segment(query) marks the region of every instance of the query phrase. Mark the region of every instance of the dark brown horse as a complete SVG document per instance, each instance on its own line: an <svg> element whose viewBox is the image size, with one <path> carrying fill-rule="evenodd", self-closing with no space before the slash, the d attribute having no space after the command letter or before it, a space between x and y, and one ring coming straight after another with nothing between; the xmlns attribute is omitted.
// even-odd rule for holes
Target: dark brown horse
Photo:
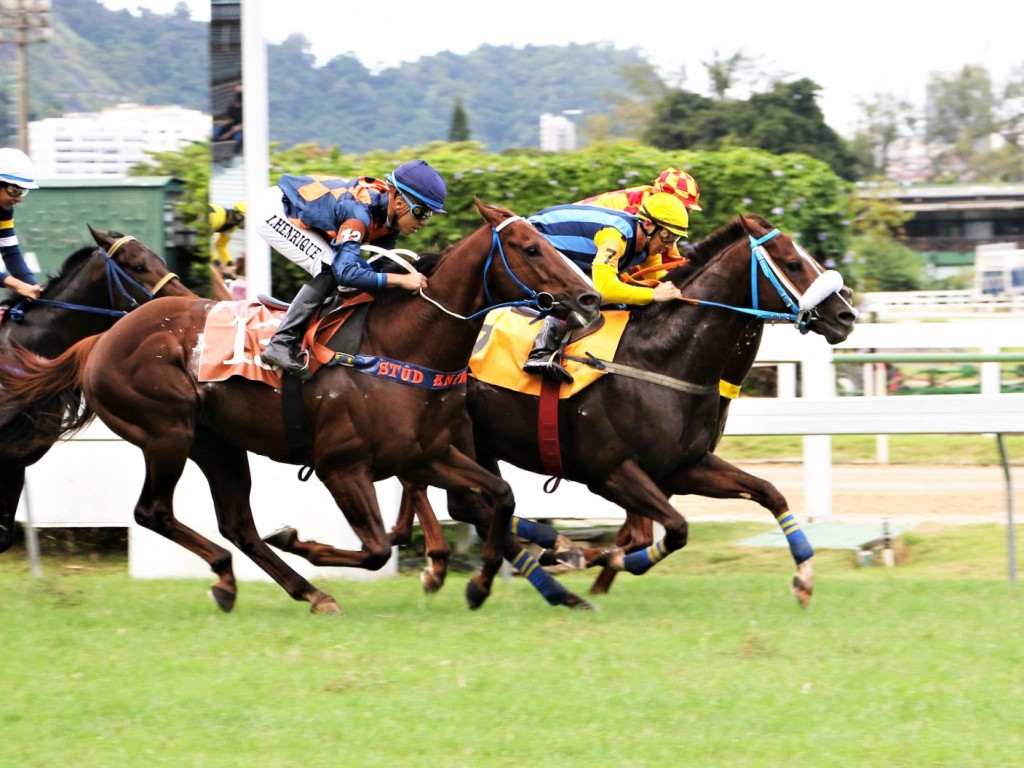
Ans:
<svg viewBox="0 0 1024 768"><path fill-rule="evenodd" d="M496 511L482 570L466 587L471 607L483 604L501 562L501 544L515 505L510 488L501 478L485 470L452 445L453 429L464 421L465 386L459 384L486 309L496 303L530 303L585 322L596 317L600 296L529 223L507 210L476 203L487 224L440 255L428 276L427 298L389 290L369 305L359 355L380 360L379 371L420 371L428 384L440 379L443 386L422 388L338 365L324 368L302 390L302 410L309 464L324 483L364 545L360 552L325 548L317 553L320 564L378 569L390 558L391 546L378 509L372 482L392 476L447 489L483 493ZM249 504L251 482L247 450L293 464L283 420L282 391L238 377L216 382L200 382L196 373L206 315L216 303L199 299L159 299L131 314L108 333L85 340L52 362L21 354L14 361L25 373L0 376L7 395L31 403L61 392L84 393L84 402L116 433L144 451L146 482L134 513L137 521L203 557L219 578L212 591L221 609L231 611L238 593L229 552L174 519L173 492L188 459L192 458L209 480L220 531L296 599L310 602L314 612L339 611L334 598L316 588L282 561L258 536ZM82 416L66 422L66 430L80 427Z"/></svg>
<svg viewBox="0 0 1024 768"><path fill-rule="evenodd" d="M56 275L48 280L39 299L31 302L13 296L9 298L10 307L0 324L0 348L16 345L47 358L55 357L79 340L107 329L120 317L157 294L172 296L189 294L161 257L133 238L116 232L101 233L89 227L98 248L87 247L80 249L67 258ZM32 410L20 407L0 409L0 552L6 551L13 542L13 522L24 483L25 469L39 460L60 436L54 432L45 435L46 413L57 416L63 404L53 399Z"/></svg>
<svg viewBox="0 0 1024 768"><path fill-rule="evenodd" d="M748 498L769 509L787 536L797 568L792 591L804 606L813 592L813 550L791 514L784 496L770 483L738 469L713 453L721 434L728 404L720 400L719 380L741 383L755 356L764 322L784 320L824 336L829 343L839 343L851 332L857 315L837 273L825 272L803 249L759 216L741 216L700 243L691 257L697 266L675 269L666 278L680 287L687 301L634 307L608 374L580 393L559 402L558 419L563 475L627 510L628 519L619 536L620 549L591 555L588 562L638 574L686 543L688 527L684 518L669 502L669 496L693 494L717 498ZM538 399L471 379L468 401L476 459L496 471L498 459L543 474L538 447ZM505 554L553 604L587 605L536 567L536 561L510 536ZM423 488L406 488L399 525L411 525L412 513L419 514L428 537L437 529ZM454 519L489 519L490 511L472 495L449 493L449 510ZM657 521L666 528L665 539L652 545L649 524L639 520Z"/></svg>

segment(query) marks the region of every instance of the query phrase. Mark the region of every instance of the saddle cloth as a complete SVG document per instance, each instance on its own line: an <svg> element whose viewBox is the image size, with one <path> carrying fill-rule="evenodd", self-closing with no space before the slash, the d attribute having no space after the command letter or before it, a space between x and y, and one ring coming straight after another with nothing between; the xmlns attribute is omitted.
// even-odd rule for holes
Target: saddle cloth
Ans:
<svg viewBox="0 0 1024 768"><path fill-rule="evenodd" d="M256 362L255 358L267 344L285 315L286 309L272 308L262 303L245 301L215 303L207 315L200 346L199 365L199 382L223 381L234 375L280 388L284 373ZM373 300L369 294L360 294L329 310L311 323L305 335L303 346L310 351L310 371L314 372L334 358L334 352L325 345L358 305Z"/></svg>
<svg viewBox="0 0 1024 768"><path fill-rule="evenodd" d="M535 338L541 327L539 323L530 323L536 317L508 308L488 312L470 360L470 373L474 378L493 385L531 395L540 396L542 377L522 370ZM565 353L571 356L585 358L590 355L603 360L613 359L629 315L627 310L608 310L601 312L604 320L600 328L569 344ZM574 382L560 385L559 398L565 400L588 386L606 373L596 368L573 360L566 360L563 364L574 378Z"/></svg>

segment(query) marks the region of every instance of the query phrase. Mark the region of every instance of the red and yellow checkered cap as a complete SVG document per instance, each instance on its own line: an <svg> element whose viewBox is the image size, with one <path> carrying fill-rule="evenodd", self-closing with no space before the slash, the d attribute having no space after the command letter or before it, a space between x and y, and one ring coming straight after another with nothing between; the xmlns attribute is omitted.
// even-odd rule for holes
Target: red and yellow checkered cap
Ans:
<svg viewBox="0 0 1024 768"><path fill-rule="evenodd" d="M655 192L671 194L679 198L689 210L701 211L703 209L698 204L700 192L697 182L689 173L674 168L670 168L663 171L654 183Z"/></svg>

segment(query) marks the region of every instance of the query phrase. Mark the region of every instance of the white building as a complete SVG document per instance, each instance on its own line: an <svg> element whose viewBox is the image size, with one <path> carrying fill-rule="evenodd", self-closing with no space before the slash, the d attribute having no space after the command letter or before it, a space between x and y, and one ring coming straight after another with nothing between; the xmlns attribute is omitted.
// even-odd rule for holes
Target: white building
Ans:
<svg viewBox="0 0 1024 768"><path fill-rule="evenodd" d="M574 151L577 145L576 138L576 130L574 122L564 115L557 115L549 113L545 113L540 116L540 150L554 152L565 151Z"/></svg>
<svg viewBox="0 0 1024 768"><path fill-rule="evenodd" d="M33 160L41 177L124 177L132 165L150 162L149 152L174 151L191 142L208 139L212 131L212 117L199 111L176 106L141 106L133 104L123 104L97 113L74 113L58 118L49 118L29 123L29 134Z"/></svg>

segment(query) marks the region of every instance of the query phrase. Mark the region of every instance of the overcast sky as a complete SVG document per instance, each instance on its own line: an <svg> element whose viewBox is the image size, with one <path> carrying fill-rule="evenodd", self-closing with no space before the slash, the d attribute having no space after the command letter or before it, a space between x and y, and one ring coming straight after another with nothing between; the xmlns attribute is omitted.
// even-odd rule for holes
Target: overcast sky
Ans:
<svg viewBox="0 0 1024 768"><path fill-rule="evenodd" d="M310 42L319 64L343 53L351 53L373 71L447 50L464 55L483 44L516 46L606 42L623 49L636 48L671 81L684 71L686 89L707 93L706 62L740 53L754 60L760 72L808 77L823 87L818 99L829 125L845 136L851 135L860 112L857 101L885 92L922 106L929 72L954 72L971 63L986 67L998 87L1015 68L1024 66L1024 3L1019 0L858 0L846 3L817 0L614 0L508 0L499 4L474 0L390 0L386 3L353 2L349 0L263 0L260 10L267 40L276 44L292 33L302 33ZM100 0L109 8L148 8L157 13L168 13L182 0ZM195 18L209 19L209 4L204 0L185 0ZM584 104L565 104L565 108L587 108Z"/></svg>

